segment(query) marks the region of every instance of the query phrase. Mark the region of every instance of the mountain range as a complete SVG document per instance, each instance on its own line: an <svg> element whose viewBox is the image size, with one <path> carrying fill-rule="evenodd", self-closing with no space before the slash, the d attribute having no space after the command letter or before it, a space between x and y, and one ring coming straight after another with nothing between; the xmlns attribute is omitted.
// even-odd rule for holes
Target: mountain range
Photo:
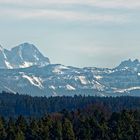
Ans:
<svg viewBox="0 0 140 140"><path fill-rule="evenodd" d="M69 96L79 95L104 96L120 96L124 95L135 96L140 96L140 63L137 59L133 61L131 59L121 62L121 64L113 69L105 68L90 67L80 68L70 66L66 66L59 64L51 64L49 58L43 56L41 52L33 45L28 43L24 43L9 50L5 49L0 45L0 91L6 91L14 93L24 94L28 94L34 96L64 96L62 95Z"/></svg>

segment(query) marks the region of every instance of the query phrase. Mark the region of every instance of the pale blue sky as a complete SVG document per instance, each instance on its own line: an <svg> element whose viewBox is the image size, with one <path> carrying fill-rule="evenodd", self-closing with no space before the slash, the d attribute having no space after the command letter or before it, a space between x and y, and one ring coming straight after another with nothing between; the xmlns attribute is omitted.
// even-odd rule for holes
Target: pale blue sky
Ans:
<svg viewBox="0 0 140 140"><path fill-rule="evenodd" d="M5 48L9 49L21 43L26 42L32 43L36 45L40 50L43 54L49 57L52 63L58 63L75 66L82 67L88 66L109 67L113 67L120 63L120 61L130 58L134 59L136 58L140 59L140 0L72 0L0 0L0 44Z"/></svg>

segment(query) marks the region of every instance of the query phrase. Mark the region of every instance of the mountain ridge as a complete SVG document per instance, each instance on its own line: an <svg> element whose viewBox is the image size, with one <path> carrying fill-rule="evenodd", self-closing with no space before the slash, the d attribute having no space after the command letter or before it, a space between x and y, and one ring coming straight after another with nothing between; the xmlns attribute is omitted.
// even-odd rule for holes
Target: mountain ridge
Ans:
<svg viewBox="0 0 140 140"><path fill-rule="evenodd" d="M43 56L40 52L34 45L28 43L24 43L17 46L10 50L7 50L1 47L0 48L0 66L5 64L10 68L4 67L3 69L0 67L0 91L8 91L13 93L28 94L34 96L64 96L62 95L69 96L80 95L103 96L101 97L108 96L120 96L124 95L135 96L140 96L139 91L140 93L140 63L138 59L132 60L131 59L123 61L116 67L111 69L109 68L105 68L89 67L79 68L71 66L67 66L60 64L50 64L49 58ZM14 68L10 63L15 62ZM20 65L24 62L30 62L28 63L24 63L24 65Z"/></svg>
<svg viewBox="0 0 140 140"><path fill-rule="evenodd" d="M136 95L136 94L131 92L138 91L137 96L139 96L140 86L140 71L135 71L127 69L113 69L91 68L79 68L61 65L62 64L49 64L49 65L42 67L34 66L26 68L14 69L8 70L10 69L4 70L0 69L0 87L4 87L0 90L10 91L14 93L27 94L34 96L60 96L64 95L68 96L81 95L103 96L113 96L132 95Z"/></svg>

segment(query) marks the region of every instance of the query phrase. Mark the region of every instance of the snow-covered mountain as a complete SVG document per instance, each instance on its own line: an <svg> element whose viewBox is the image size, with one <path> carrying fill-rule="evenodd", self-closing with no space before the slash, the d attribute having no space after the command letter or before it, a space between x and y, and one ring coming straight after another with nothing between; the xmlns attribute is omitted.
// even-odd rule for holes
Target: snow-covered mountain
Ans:
<svg viewBox="0 0 140 140"><path fill-rule="evenodd" d="M135 61L132 61L126 65L125 66L120 68L120 66L117 67L113 69L101 68L94 68L90 67L82 68L78 68L74 67L66 66L59 64L50 64L46 66L42 67L34 66L28 68L14 69L4 69L6 70L0 69L0 91L4 90L5 91L9 91L15 93L17 92L21 94L29 94L35 96L59 96L66 95L68 96L79 95L106 96L112 96L131 95L140 96L140 72L139 65L134 65L134 69L130 64L131 63L135 63Z"/></svg>
<svg viewBox="0 0 140 140"><path fill-rule="evenodd" d="M69 67L58 64L51 64L44 67L39 67L35 66L27 68L6 70L1 69L0 72L0 90L9 91L14 93L18 92L21 94L29 94L35 96L35 95L40 96L61 96L63 95L72 96L76 94L79 95L79 94L86 95L96 95L103 96L105 95L101 93L106 90L107 87L100 83L98 81L95 77L93 72L91 71L93 70L74 68L76 67Z"/></svg>
<svg viewBox="0 0 140 140"><path fill-rule="evenodd" d="M64 95L68 96L79 95L105 96L122 96L120 95L140 96L140 63L137 59L133 61L129 59L129 60L124 61L118 66L112 69L104 68L88 67L82 68L78 68L70 66L66 66L59 64L50 64L49 59L43 56L35 46L27 43L24 43L10 50L10 51L5 49L0 46L0 91L9 91L13 93L28 94L34 96L60 96Z"/></svg>
<svg viewBox="0 0 140 140"><path fill-rule="evenodd" d="M20 44L20 45L15 47L10 50L4 49L1 45L0 48L0 68L3 69L9 69L20 68L24 68L36 65L39 66L45 66L49 64L50 62L48 58L43 56L39 51L34 45L27 43L23 43L25 44Z"/></svg>

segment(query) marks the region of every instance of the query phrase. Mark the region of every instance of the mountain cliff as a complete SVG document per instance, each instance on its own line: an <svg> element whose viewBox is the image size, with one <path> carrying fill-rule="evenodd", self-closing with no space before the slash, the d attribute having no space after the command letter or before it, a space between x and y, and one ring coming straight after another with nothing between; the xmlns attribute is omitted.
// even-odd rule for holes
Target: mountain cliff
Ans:
<svg viewBox="0 0 140 140"><path fill-rule="evenodd" d="M22 44L21 44L15 47L10 50L4 49L1 45L0 48L0 68L3 69L11 69L20 68L24 68L36 65L39 66L45 66L49 64L50 64L50 60L46 57L43 56L40 52L34 45L28 43L24 43Z"/></svg>

